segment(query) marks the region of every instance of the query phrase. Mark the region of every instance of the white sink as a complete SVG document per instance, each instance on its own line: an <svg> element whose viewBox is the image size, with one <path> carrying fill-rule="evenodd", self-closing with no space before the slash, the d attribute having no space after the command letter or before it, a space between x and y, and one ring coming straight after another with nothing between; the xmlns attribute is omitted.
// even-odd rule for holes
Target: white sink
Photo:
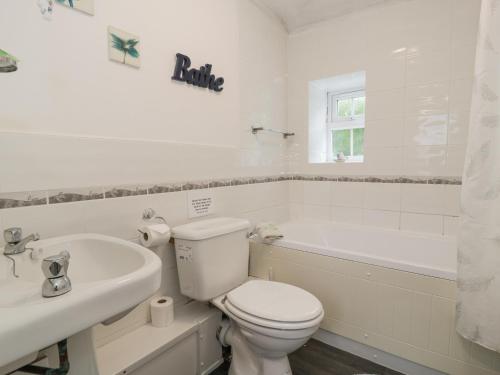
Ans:
<svg viewBox="0 0 500 375"><path fill-rule="evenodd" d="M38 259L32 259L30 250L12 257L16 262L16 272L19 277L14 277L12 271L12 261L0 254L0 366L1 367L59 341L74 335L127 310L135 306L154 294L160 286L161 276L161 261L153 252L132 242L97 234L79 234L31 242L27 246L34 248L34 254L40 254ZM42 298L41 289L44 278L41 268L42 258L58 254L65 249L71 254L68 275L72 283L72 291L60 296L51 298Z"/></svg>

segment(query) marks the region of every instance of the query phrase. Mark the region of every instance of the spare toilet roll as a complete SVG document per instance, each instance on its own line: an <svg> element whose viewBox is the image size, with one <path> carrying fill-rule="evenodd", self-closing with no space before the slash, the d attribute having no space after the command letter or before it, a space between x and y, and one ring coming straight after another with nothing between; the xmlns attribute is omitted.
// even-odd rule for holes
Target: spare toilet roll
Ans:
<svg viewBox="0 0 500 375"><path fill-rule="evenodd" d="M165 297L158 297L152 300L150 304L152 323L153 327L165 327L171 324L174 320L174 306L173 299L170 297L163 296Z"/></svg>
<svg viewBox="0 0 500 375"><path fill-rule="evenodd" d="M152 247L157 246L168 243L170 239L170 228L165 224L153 224L151 225L144 226L139 229L140 234L140 241L143 246L148 247Z"/></svg>

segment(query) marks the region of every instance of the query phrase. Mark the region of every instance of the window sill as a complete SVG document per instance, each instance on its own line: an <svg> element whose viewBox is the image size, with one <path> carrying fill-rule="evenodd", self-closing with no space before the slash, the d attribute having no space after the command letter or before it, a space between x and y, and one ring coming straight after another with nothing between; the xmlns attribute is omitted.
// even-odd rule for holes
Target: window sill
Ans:
<svg viewBox="0 0 500 375"><path fill-rule="evenodd" d="M333 160L326 160L328 161L314 162L309 162L309 164L335 164L339 165L348 164L360 164L364 163L364 160L347 160L343 162L341 162Z"/></svg>

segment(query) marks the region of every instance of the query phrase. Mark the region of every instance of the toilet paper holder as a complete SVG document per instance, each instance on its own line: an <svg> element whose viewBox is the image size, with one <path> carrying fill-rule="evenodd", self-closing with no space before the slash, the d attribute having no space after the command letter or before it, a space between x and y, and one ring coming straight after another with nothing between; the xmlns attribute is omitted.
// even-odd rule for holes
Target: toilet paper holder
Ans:
<svg viewBox="0 0 500 375"><path fill-rule="evenodd" d="M155 220L159 222L160 223L167 224L167 222L165 218L161 216L158 216L153 208L148 208L143 211L142 215L142 219L145 221L151 221ZM139 229L138 230L139 233L144 234L144 232Z"/></svg>
<svg viewBox="0 0 500 375"><path fill-rule="evenodd" d="M162 216L158 216L153 208L148 208L144 210L142 216L143 220L148 221L153 220L157 220L161 222L166 224L166 221Z"/></svg>

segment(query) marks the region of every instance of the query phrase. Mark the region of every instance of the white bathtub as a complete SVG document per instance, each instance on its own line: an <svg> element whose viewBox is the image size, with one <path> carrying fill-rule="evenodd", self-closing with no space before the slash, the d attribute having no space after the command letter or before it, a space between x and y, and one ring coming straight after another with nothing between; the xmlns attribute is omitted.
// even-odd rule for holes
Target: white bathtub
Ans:
<svg viewBox="0 0 500 375"><path fill-rule="evenodd" d="M274 242L273 245L303 251L400 270L435 277L451 280L455 280L457 267L456 258L457 254L455 237L391 230L367 226L343 224L321 221L304 221L289 222L279 225L285 238Z"/></svg>

